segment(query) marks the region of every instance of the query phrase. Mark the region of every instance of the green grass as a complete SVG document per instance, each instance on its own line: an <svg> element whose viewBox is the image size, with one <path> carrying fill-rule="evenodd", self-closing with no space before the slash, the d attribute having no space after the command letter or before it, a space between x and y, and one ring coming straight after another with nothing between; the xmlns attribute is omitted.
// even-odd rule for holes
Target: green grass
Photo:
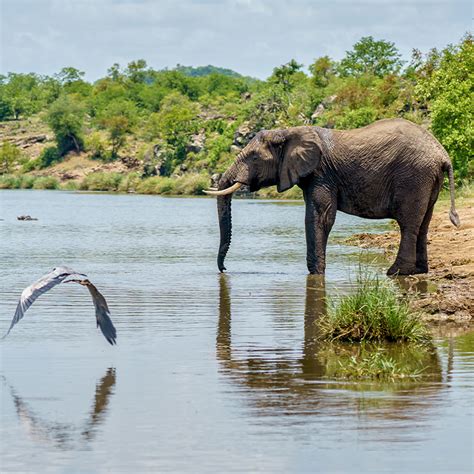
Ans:
<svg viewBox="0 0 474 474"><path fill-rule="evenodd" d="M321 322L321 337L326 340L337 341L357 342L362 341L427 343L430 339L429 330L421 320L419 315L410 310L407 300L403 299L391 281L387 280L382 281L379 277L360 272L357 281L357 291L353 294L343 297L338 301L329 301L327 316Z"/></svg>
<svg viewBox="0 0 474 474"><path fill-rule="evenodd" d="M41 176L37 177L29 175L10 175L7 174L0 176L0 189L60 189L60 184L58 179L53 177L45 177Z"/></svg>
<svg viewBox="0 0 474 474"><path fill-rule="evenodd" d="M111 173L99 172L88 174L81 182L79 186L81 190L98 191L117 191L119 187L120 183L122 179L122 175L119 173L109 172Z"/></svg>

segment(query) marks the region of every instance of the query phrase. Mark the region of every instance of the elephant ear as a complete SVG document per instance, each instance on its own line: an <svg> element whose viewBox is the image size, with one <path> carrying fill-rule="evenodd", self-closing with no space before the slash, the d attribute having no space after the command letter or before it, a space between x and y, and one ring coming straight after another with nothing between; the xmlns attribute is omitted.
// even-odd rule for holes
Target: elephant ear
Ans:
<svg viewBox="0 0 474 474"><path fill-rule="evenodd" d="M279 192L287 190L299 182L299 180L310 174L318 168L321 160L321 144L320 139L313 127L306 126L304 127L297 127L285 131L285 140L282 147L279 165L279 175L277 184L277 188Z"/></svg>

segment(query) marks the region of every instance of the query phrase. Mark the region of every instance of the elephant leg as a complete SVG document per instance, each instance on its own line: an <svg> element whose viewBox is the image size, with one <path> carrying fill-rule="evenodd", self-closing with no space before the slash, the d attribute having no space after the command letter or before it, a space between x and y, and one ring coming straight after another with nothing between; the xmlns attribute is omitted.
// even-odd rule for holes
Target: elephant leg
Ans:
<svg viewBox="0 0 474 474"><path fill-rule="evenodd" d="M442 187L444 177L441 175L433 187L429 203L424 217L419 230L416 248L416 269L417 273L428 273L428 267L427 238L429 225L432 217L434 206L437 200L440 191Z"/></svg>
<svg viewBox="0 0 474 474"><path fill-rule="evenodd" d="M387 275L392 275L396 274L403 275L408 275L416 273L416 249L418 234L417 229L412 227L405 227L399 223L400 227L401 235L399 250L396 259L394 263L387 272Z"/></svg>
<svg viewBox="0 0 474 474"><path fill-rule="evenodd" d="M416 246L416 273L428 273L428 263L427 242L427 238L428 230L431 219L433 212L434 204L429 207L426 213L422 223L419 230L418 235Z"/></svg>
<svg viewBox="0 0 474 474"><path fill-rule="evenodd" d="M327 240L335 220L337 210L336 197L335 193L325 187L321 186L313 189L305 193L306 208L305 223L307 250L307 265L308 271L312 274L325 274L325 264Z"/></svg>

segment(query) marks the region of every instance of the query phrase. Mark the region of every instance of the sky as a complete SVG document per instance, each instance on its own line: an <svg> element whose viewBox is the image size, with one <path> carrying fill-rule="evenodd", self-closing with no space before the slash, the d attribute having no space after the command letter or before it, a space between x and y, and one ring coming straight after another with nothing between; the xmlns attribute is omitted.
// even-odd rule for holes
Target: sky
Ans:
<svg viewBox="0 0 474 474"><path fill-rule="evenodd" d="M153 69L172 68L177 64L198 66L210 64L232 69L242 74L264 79L270 75L274 67L286 63L293 58L307 66L316 58L326 54L339 61L360 37L371 35L375 38L394 42L405 60L409 60L413 47L425 52L434 47L442 48L451 43L457 43L467 31L472 30L472 0L0 0L1 33L0 54L0 73L25 72L52 75L65 66L71 66L86 72L86 79L92 81L104 76L113 62L124 66L132 60L145 59Z"/></svg>

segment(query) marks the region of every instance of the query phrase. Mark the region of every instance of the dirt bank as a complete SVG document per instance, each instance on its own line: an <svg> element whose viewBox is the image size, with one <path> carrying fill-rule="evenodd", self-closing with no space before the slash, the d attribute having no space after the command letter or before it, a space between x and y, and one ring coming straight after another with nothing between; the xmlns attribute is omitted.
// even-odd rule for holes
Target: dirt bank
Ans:
<svg viewBox="0 0 474 474"><path fill-rule="evenodd" d="M474 325L474 198L470 197L458 200L457 208L461 221L461 227L457 229L450 223L448 215L448 205L447 201L441 201L437 204L430 227L428 238L428 248L430 269L428 275L420 275L398 279L401 285L410 295L413 307L423 313L423 317L431 323L452 323L458 325ZM398 230L380 234L356 234L345 241L346 244L367 248L376 247L384 249L388 258L393 259L398 248L399 234Z"/></svg>

